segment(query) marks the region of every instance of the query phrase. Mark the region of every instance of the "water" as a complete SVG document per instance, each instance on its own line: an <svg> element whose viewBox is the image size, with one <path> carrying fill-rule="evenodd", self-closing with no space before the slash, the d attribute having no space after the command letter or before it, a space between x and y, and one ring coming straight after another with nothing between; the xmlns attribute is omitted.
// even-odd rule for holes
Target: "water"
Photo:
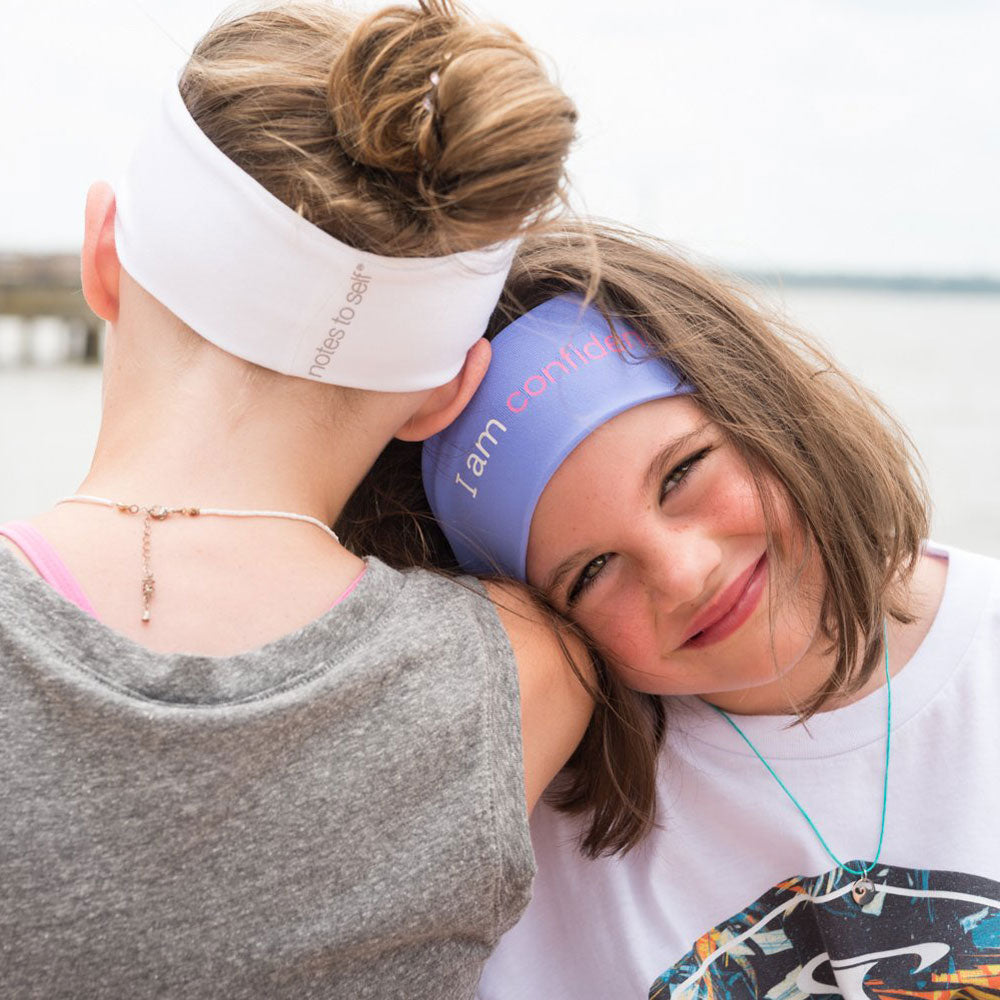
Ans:
<svg viewBox="0 0 1000 1000"><path fill-rule="evenodd" d="M1000 363L1000 297L983 295L817 291L793 290L784 295L787 313L802 327L819 337L846 368L877 393L907 429L925 465L934 507L932 534L936 540L1000 557L1000 394L996 372Z"/></svg>
<svg viewBox="0 0 1000 1000"><path fill-rule="evenodd" d="M847 368L878 393L907 428L925 462L934 503L934 539L1000 557L1000 396L997 373L1000 369L1000 296L790 289L779 296L785 311L797 324L820 337ZM12 333L0 325L0 389L0 521L32 514L75 488L87 469L99 426L100 380L98 369L45 363L58 355L58 330L44 328L39 331L38 364L28 368L4 368L1 361L10 359Z"/></svg>
<svg viewBox="0 0 1000 1000"><path fill-rule="evenodd" d="M49 506L57 498L73 491L87 471L99 428L100 408L100 375L98 367L61 365L53 368L0 369L0 521L31 515Z"/></svg>

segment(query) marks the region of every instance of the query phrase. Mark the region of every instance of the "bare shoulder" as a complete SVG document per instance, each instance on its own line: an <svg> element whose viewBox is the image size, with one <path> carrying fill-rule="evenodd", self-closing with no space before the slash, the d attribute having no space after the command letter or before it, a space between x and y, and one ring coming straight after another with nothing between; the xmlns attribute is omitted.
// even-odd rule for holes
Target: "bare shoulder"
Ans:
<svg viewBox="0 0 1000 1000"><path fill-rule="evenodd" d="M594 702L587 688L594 684L593 667L584 643L518 584L510 582L485 582L484 586L508 635L517 663L519 677L526 793L529 812L578 744L589 721Z"/></svg>

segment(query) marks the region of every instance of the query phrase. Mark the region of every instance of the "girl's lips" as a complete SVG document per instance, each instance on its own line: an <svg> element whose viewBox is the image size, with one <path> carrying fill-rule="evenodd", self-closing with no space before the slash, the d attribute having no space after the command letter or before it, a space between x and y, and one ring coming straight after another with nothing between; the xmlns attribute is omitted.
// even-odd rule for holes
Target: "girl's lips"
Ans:
<svg viewBox="0 0 1000 1000"><path fill-rule="evenodd" d="M685 649L705 647L721 641L736 631L750 616L759 604L767 578L767 556L765 552L757 562L734 581L723 595L718 609L710 609L709 624L699 629L681 645ZM717 610L722 610L721 615L717 615Z"/></svg>

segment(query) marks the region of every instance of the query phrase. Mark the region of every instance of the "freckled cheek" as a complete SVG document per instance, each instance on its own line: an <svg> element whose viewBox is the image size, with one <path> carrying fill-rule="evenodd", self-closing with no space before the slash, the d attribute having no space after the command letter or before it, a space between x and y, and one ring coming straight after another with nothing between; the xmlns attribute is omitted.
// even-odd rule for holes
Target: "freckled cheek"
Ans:
<svg viewBox="0 0 1000 1000"><path fill-rule="evenodd" d="M751 481L734 476L730 481L728 487L711 493L703 508L703 515L728 533L743 533L763 531L763 512L761 503Z"/></svg>
<svg viewBox="0 0 1000 1000"><path fill-rule="evenodd" d="M640 665L657 658L656 621L646 602L637 595L623 593L594 602L594 606L585 617L580 616L580 623L601 649L622 664Z"/></svg>
<svg viewBox="0 0 1000 1000"><path fill-rule="evenodd" d="M750 530L760 530L763 518L761 505L752 481L733 462L714 469L712 477L703 483L697 497L697 505L685 512L698 522L701 530L720 535L746 534Z"/></svg>

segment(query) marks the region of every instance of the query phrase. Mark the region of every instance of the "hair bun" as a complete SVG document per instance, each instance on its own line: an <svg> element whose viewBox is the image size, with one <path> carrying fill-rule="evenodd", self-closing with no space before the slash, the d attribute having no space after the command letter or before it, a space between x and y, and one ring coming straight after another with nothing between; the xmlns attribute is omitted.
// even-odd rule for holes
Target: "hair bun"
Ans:
<svg viewBox="0 0 1000 1000"><path fill-rule="evenodd" d="M521 229L524 217L550 208L563 184L563 163L574 135L576 112L571 100L550 80L535 55L517 35L505 28L474 22L449 0L421 0L419 7L392 6L370 16L359 24L331 69L327 101L340 148L385 201L400 200L440 233L443 243L451 246L489 243Z"/></svg>

